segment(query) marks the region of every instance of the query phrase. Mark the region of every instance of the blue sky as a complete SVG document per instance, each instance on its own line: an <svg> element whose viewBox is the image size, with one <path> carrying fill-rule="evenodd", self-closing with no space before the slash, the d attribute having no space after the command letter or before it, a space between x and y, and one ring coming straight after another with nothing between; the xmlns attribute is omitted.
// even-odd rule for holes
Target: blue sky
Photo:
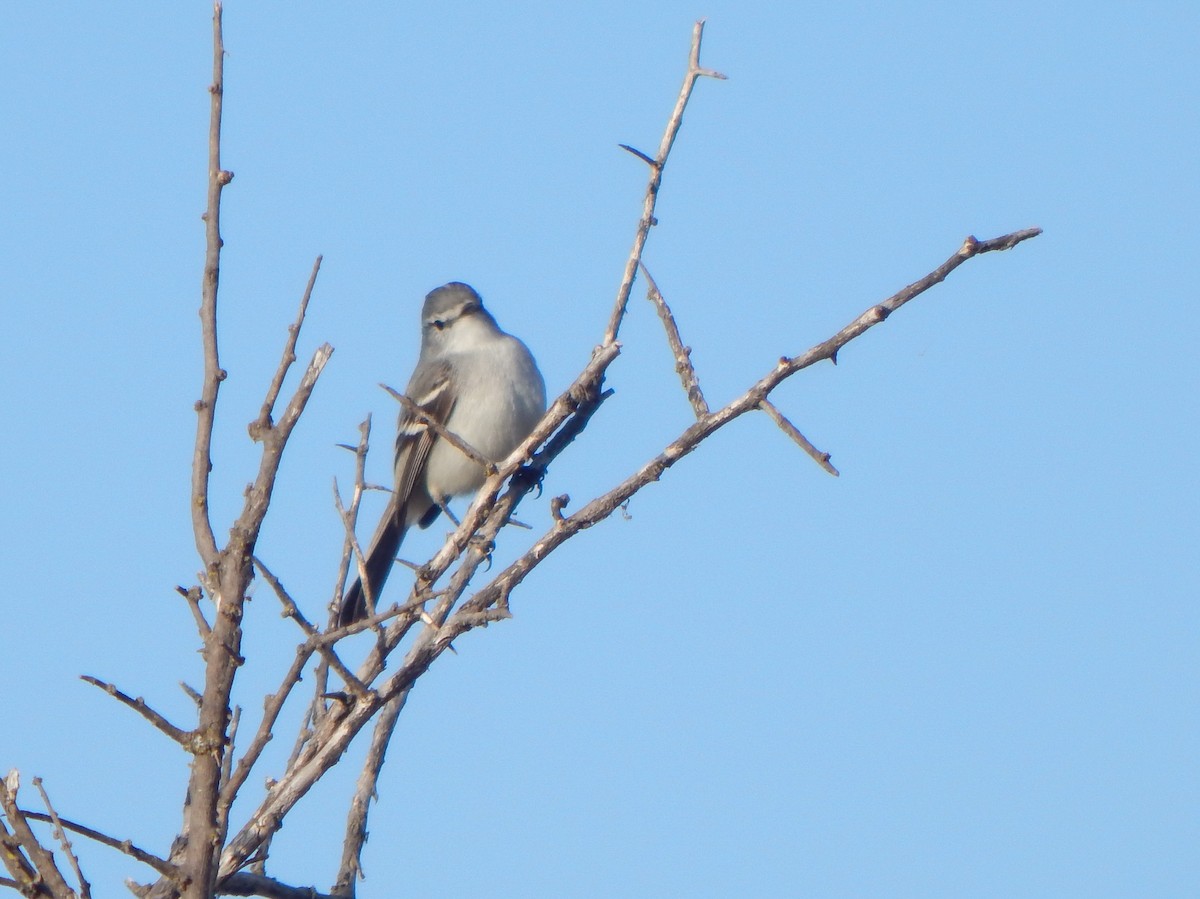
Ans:
<svg viewBox="0 0 1200 899"><path fill-rule="evenodd" d="M942 4L610 3L598 4L228 4L224 165L237 174L226 194L220 323L225 368L213 483L214 518L223 532L257 463L244 426L254 417L315 255L325 256L300 354L327 340L337 348L289 451L259 551L313 618L330 598L341 543L329 485L352 477L344 443L373 411L378 447L389 445L395 405L375 384L403 385L415 358L417 309L426 290L453 278L476 285L501 323L533 348L553 394L567 385L601 337L640 210L645 167L616 144L654 150L682 79L692 21L709 16L703 60L730 80L700 82L668 168L645 260L674 309L711 402L725 403L769 369L943 261L969 233L985 238L1036 224L1046 233L1011 252L977 258L826 364L792 378L774 398L843 473L830 479L761 416L741 420L634 499L628 511L566 545L513 596L514 620L468 636L421 681L399 726L373 814L361 896L1191 896L1199 876L1197 754L1197 302L1191 263L1198 233L1197 8L1194 4ZM186 724L189 705L176 683L199 675L192 619L171 588L196 580L187 482L201 369L198 330L210 48L208 4L32 4L9 16L0 44L5 83L3 329L3 582L1 767L42 776L61 813L164 853L177 829L187 760L140 720L76 678L101 675ZM691 420L659 325L638 284L610 384L617 392L545 484L580 505L648 459ZM288 882L329 886L359 746L337 775L306 798L273 846L272 872ZM237 699L252 715L290 658L298 638L261 585L247 613L247 664ZM146 870L88 847L83 861L100 897ZM295 731L283 727L262 776L278 770ZM550 521L545 497L520 511L537 531ZM435 551L437 526L405 546L413 556ZM530 536L511 532L499 555L510 558ZM371 459L373 477L386 480L386 450Z"/></svg>

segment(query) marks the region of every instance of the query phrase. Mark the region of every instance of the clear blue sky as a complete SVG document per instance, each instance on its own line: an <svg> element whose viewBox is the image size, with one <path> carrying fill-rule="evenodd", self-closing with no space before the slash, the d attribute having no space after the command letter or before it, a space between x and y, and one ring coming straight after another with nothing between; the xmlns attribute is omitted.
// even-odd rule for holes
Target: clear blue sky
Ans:
<svg viewBox="0 0 1200 899"><path fill-rule="evenodd" d="M315 618L330 597L340 545L330 480L352 473L344 443L372 410L380 448L390 443L394 405L375 383L403 384L415 358L417 309L426 290L453 278L474 283L504 326L527 340L557 393L599 342L640 209L645 167L616 144L654 149L682 78L692 20L709 16L703 60L731 77L699 84L666 176L646 262L674 307L709 397L717 404L945 259L964 239L1041 225L1045 235L1010 252L976 259L827 364L793 378L776 400L843 473L828 477L761 416L742 420L538 570L513 599L514 620L468 636L422 680L401 721L372 821L361 897L1187 896L1199 883L1198 677L1196 257L1200 7L1193 3L815 4L770 3L254 4L228 3L224 163L237 177L225 194L221 324L225 367L213 486L215 519L223 532L257 463L247 435L315 254L326 255L300 351L327 340L337 348L288 455L259 552ZM210 48L208 3L28 4L8 15L0 44L4 81L2 323L3 484L0 768L42 775L61 813L165 853L178 826L186 759L140 719L76 679L82 672L109 678L187 724L180 679L199 680L193 622L171 588L196 581L187 484L200 374L198 327ZM641 464L690 421L660 329L639 285L610 384L618 392L520 516L544 529L549 496L568 492L577 506ZM359 746L341 774L306 798L275 843L271 871L288 882L329 886ZM263 586L247 611L247 665L238 698L252 720L298 640ZM148 871L88 847L83 859L100 897ZM277 772L295 730L285 727L261 776ZM405 548L414 556L436 548L437 526ZM510 557L530 536L514 530L500 553ZM386 450L372 458L373 478L387 479Z"/></svg>

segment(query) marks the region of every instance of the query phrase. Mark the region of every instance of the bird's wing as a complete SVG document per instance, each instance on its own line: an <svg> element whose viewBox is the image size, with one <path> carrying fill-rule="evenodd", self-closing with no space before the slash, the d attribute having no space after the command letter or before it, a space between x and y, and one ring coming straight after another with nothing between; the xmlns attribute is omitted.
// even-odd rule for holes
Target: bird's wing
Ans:
<svg viewBox="0 0 1200 899"><path fill-rule="evenodd" d="M377 602L409 524L409 508L430 452L437 439L437 434L403 407L399 417L395 459L395 489L365 556L365 568L372 598ZM407 395L435 420L444 424L449 418L456 400L451 384L451 366L447 363L420 366L407 387ZM352 623L367 615L367 606L362 585L356 577L344 597L339 617L341 626ZM419 495L416 499L422 504L414 518L425 527L437 513L438 505L426 505L428 498Z"/></svg>
<svg viewBox="0 0 1200 899"><path fill-rule="evenodd" d="M439 436L421 420L410 414L407 408L402 408L399 416L395 452L395 495L397 501L395 511L401 518L400 524L404 526L407 522L409 500L422 475L430 453ZM452 387L452 370L448 361L437 364L420 366L408 386L407 395L434 420L444 426L449 419L458 398ZM419 517L424 519L427 509L418 509ZM436 503L445 498L431 497Z"/></svg>

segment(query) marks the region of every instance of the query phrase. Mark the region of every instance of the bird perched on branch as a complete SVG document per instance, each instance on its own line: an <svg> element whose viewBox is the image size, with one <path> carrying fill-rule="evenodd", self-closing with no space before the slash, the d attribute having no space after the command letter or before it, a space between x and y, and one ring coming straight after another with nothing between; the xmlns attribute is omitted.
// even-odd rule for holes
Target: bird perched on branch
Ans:
<svg viewBox="0 0 1200 899"><path fill-rule="evenodd" d="M405 393L428 416L484 458L499 463L527 437L546 410L545 382L525 343L501 330L473 287L453 281L428 293L422 311L420 356ZM386 510L365 555L366 580L373 603L377 603L406 531L415 524L423 528L432 524L451 498L471 493L484 484L485 468L404 407L399 416L394 468L395 487ZM357 577L343 597L338 624L345 626L366 617L368 609L362 582Z"/></svg>

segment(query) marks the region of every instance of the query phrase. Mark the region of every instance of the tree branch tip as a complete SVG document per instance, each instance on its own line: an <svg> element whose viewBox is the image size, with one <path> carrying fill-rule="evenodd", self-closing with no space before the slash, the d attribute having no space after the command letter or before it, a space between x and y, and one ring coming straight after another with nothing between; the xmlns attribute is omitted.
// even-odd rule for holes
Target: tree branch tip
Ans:
<svg viewBox="0 0 1200 899"><path fill-rule="evenodd" d="M562 494L554 497L550 501L550 510L553 518L556 522L561 523L565 521L562 511L570 503L570 498L568 494Z"/></svg>
<svg viewBox="0 0 1200 899"><path fill-rule="evenodd" d="M627 144L622 143L617 146L635 156L653 168L659 169L663 166L659 161L651 157L645 153Z"/></svg>

